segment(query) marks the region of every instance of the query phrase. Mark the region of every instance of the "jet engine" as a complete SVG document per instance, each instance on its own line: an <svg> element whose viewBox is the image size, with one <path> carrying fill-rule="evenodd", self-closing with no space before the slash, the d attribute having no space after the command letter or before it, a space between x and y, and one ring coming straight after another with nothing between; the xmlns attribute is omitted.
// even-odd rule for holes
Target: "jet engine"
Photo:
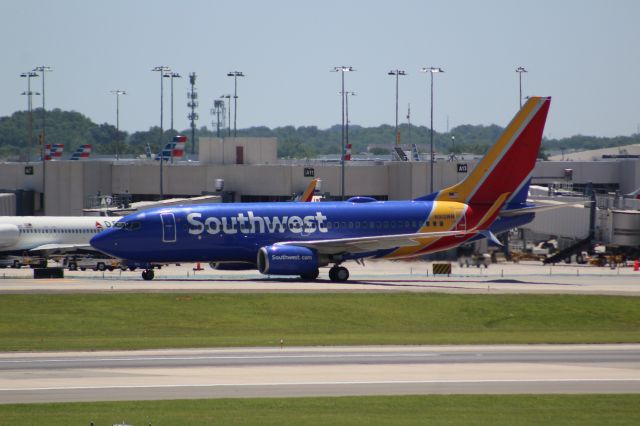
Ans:
<svg viewBox="0 0 640 426"><path fill-rule="evenodd" d="M17 226L12 224L0 224L0 247L6 247L11 246L17 242L19 237L19 231Z"/></svg>
<svg viewBox="0 0 640 426"><path fill-rule="evenodd" d="M257 258L258 269L260 273L264 274L283 275L302 275L300 276L315 274L317 277L317 272L319 265L318 256L314 250L304 247L285 245L272 245L263 247L259 250Z"/></svg>

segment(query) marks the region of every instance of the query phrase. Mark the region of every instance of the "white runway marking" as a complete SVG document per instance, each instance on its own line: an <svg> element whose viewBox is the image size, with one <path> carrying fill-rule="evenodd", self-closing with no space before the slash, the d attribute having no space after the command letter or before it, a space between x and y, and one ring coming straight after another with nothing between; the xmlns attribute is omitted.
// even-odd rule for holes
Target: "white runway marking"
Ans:
<svg viewBox="0 0 640 426"><path fill-rule="evenodd" d="M248 387L271 386L310 386L333 385L372 385L415 384L449 384L453 383L468 384L497 383L572 383L609 382L640 382L640 378L618 379L578 379L563 378L559 379L494 379L460 380L442 379L438 380L396 381L349 381L303 382L280 382L236 384L232 383L188 384L146 385L90 386L50 387L18 388L0 388L0 391L37 391L60 390L79 390L114 389L142 389L165 388L184 388L195 387L199 388L210 387Z"/></svg>

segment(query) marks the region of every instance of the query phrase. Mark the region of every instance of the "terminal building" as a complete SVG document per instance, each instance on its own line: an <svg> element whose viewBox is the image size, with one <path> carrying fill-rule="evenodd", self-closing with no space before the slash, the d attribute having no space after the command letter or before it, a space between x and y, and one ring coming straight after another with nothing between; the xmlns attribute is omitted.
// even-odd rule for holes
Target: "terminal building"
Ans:
<svg viewBox="0 0 640 426"><path fill-rule="evenodd" d="M160 193L160 175L164 198L199 196L205 194L217 194L226 202L285 201L304 191L312 178L322 179L321 193L328 199L341 199L341 164L334 160L283 160L277 158L277 140L273 138L200 138L198 161L161 161L150 159L120 160L108 159L77 161L60 160L43 162L0 164L0 191L6 194L0 198L0 214L65 216L70 215L81 216L92 204L98 195L120 196L124 194L131 201L157 200ZM640 156L627 155L621 156L610 155L598 160L564 161L538 161L533 174L532 184L580 193L586 188L592 188L599 194L626 194L640 188ZM411 199L430 193L430 161L345 161L345 196L370 196L380 200ZM573 239L582 238L589 233L589 211L560 209L539 215L528 227L533 232ZM435 159L433 175L433 189L444 188L465 178L478 162L477 156L463 156ZM633 244L640 241L640 215L634 212L632 218L625 217L625 229L636 225L636 230L624 231ZM610 218L595 226L600 228L601 241L613 240L614 219ZM607 208L611 217L619 204L614 203ZM632 205L625 210L632 210L640 207Z"/></svg>

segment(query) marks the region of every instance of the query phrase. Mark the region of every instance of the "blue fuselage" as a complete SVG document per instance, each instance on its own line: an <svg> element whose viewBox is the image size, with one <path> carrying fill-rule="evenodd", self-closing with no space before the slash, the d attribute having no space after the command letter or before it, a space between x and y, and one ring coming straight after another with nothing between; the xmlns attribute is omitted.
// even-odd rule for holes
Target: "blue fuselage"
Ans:
<svg viewBox="0 0 640 426"><path fill-rule="evenodd" d="M434 208L435 203L430 201L389 201L391 202L249 203L198 205L144 211L127 216L121 220L119 226L100 233L91 240L92 245L103 252L123 259L145 262L246 262L255 263L259 248L277 243L291 241L307 241L403 234L448 230L460 225L459 219L442 211L441 206ZM495 231L500 232L521 223L524 218L520 217L515 220L497 219ZM386 256L394 249L386 249L368 253L361 253L352 257Z"/></svg>

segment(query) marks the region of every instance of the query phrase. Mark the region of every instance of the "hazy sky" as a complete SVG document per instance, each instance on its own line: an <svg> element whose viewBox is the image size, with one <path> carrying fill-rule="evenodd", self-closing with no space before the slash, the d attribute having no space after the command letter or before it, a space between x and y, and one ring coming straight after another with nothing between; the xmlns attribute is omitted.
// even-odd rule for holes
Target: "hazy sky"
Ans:
<svg viewBox="0 0 640 426"><path fill-rule="evenodd" d="M367 126L395 123L395 80L386 72L400 68L409 74L400 80L400 122L406 122L407 104L411 104L411 123L423 125L428 123L429 103L428 75L418 72L422 66L440 66L446 73L435 76L435 129L440 132L460 124L506 124L518 108L518 65L530 71L523 75L523 95L551 95L553 99L546 131L548 137L562 137L580 134L607 136L636 134L640 125L640 0L583 1L557 0L506 1L346 0L199 1L67 0L3 0L0 4L2 55L0 71L0 117L26 108L26 81L18 75L44 63L55 70L46 76L46 107L80 111L98 123L115 123L115 98L111 89L125 89L129 95L121 97L120 126L126 131L146 130L160 122L160 77L151 68L166 64L185 78L175 81L175 128L187 129L188 73L197 72L199 126L211 127L213 100L233 91L233 80L225 73L238 69L247 75L238 82L238 127L296 125L315 125L323 129L340 122L340 75L329 70L338 65L353 66L357 71L346 75L347 90L357 92L349 103L351 123ZM169 127L169 84L165 84L165 128ZM33 90L41 91L41 78L32 80ZM41 105L40 96L33 103Z"/></svg>

